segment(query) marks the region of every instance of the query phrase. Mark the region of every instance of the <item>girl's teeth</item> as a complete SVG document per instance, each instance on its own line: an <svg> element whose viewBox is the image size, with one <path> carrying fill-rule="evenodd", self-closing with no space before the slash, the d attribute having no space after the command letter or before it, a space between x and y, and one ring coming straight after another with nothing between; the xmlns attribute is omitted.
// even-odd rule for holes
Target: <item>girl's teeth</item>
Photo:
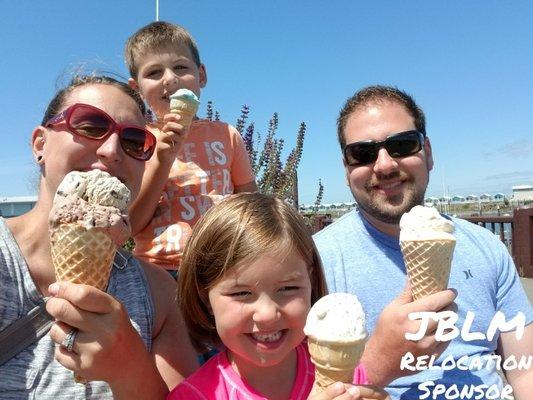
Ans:
<svg viewBox="0 0 533 400"><path fill-rule="evenodd" d="M252 333L252 337L256 340L260 342L274 342L280 339L283 332L279 331L278 332L270 334L266 334Z"/></svg>

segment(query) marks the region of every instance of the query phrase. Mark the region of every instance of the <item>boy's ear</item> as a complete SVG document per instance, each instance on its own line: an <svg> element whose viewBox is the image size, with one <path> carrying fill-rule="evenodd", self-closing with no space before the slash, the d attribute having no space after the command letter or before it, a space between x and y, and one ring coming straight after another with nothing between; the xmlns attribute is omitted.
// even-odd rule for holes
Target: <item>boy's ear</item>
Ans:
<svg viewBox="0 0 533 400"><path fill-rule="evenodd" d="M199 71L199 78L200 88L204 88L206 86L207 82L207 73L206 68L204 64L200 64Z"/></svg>
<svg viewBox="0 0 533 400"><path fill-rule="evenodd" d="M129 78L128 81L129 86L134 90L139 92L139 87L137 83L133 78Z"/></svg>

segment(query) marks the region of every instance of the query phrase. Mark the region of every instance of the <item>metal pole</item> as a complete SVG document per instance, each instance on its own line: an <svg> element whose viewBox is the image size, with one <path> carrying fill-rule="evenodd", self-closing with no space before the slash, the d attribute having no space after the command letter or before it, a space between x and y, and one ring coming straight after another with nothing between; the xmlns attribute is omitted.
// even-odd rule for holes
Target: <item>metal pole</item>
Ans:
<svg viewBox="0 0 533 400"><path fill-rule="evenodd" d="M156 21L159 21L159 0L156 0Z"/></svg>

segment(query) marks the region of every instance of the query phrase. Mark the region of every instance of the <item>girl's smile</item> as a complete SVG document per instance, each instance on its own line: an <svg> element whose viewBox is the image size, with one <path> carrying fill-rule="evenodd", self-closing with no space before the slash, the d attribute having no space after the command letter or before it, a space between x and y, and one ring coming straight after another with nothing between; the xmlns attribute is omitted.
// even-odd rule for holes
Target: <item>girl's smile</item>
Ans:
<svg viewBox="0 0 533 400"><path fill-rule="evenodd" d="M311 296L311 287L307 263L295 252L284 251L282 257L268 253L259 257L254 261L244 262L231 269L209 290L209 301L216 323L217 331L221 339L230 350L239 370L244 366L273 366L284 362L294 349L304 338L303 329L310 306Z"/></svg>

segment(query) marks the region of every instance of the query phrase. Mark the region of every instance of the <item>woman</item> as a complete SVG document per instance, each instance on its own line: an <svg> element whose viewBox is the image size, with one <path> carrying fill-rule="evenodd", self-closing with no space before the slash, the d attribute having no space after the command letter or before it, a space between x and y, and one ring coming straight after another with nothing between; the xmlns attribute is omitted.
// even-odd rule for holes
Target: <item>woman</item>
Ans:
<svg viewBox="0 0 533 400"><path fill-rule="evenodd" d="M127 268L113 268L108 294L88 286L64 282L55 283L48 233L48 217L57 187L68 172L101 169L120 179L130 189L133 198L138 193L144 168L144 160L128 148L128 138L121 136L123 132L107 119L109 130L105 136L97 140L83 136L70 123L68 115L58 123L48 124L51 119L75 104L91 105L99 110L85 108L93 113L86 120L97 121L102 111L119 125L136 125L135 133L143 139L145 122L143 101L128 86L109 77L87 76L76 78L64 89L58 92L49 105L42 122L32 133L32 151L41 171L39 195L36 206L28 213L8 220L0 219L0 331L5 329L30 310L44 301L43 297L51 297L45 307L56 320L49 333L0 366L0 398L5 399L32 398L42 399L105 398L163 398L167 392L197 367L195 356L175 301L175 283L168 274L154 266L129 258ZM88 383L84 385L76 383L69 368ZM74 330L79 333L73 338L68 334Z"/></svg>

